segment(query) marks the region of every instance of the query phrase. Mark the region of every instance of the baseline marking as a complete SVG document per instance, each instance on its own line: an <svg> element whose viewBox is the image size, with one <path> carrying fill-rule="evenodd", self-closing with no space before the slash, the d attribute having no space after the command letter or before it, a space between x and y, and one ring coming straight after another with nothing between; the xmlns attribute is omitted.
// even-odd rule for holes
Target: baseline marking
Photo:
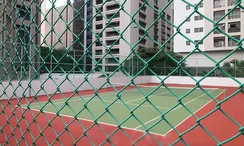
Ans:
<svg viewBox="0 0 244 146"><path fill-rule="evenodd" d="M193 113L195 114L202 109L208 105L209 103L213 101L213 99L211 100L204 105L196 111ZM192 115L189 115L188 117L175 126L175 128L176 128L184 122L189 119ZM171 132L172 130L173 132L173 128L171 128L168 132L164 134L164 136ZM216 96L217 99L219 96L225 92L226 91L222 91L221 93Z"/></svg>
<svg viewBox="0 0 244 146"><path fill-rule="evenodd" d="M129 103L135 101L142 100L140 99L145 99L145 97L137 99L134 99L126 102L124 103ZM148 97L152 97L165 94L169 92L170 91L168 91L155 95L148 96Z"/></svg>
<svg viewBox="0 0 244 146"><path fill-rule="evenodd" d="M145 134L146 132L142 130L130 128L129 127L121 126L121 128L128 130L129 130L142 133ZM117 128L118 126L116 125L103 122L96 122L99 124L107 126L115 127ZM77 118L78 120L82 121L91 122L89 123L94 123L94 121L92 120L85 119L81 118ZM152 134L158 136L162 136L162 137L165 135L161 134L152 132L148 132L147 134ZM74 119L74 117L62 114L59 114L60 116L68 118ZM45 111L42 112L44 113L56 116L56 113ZM32 108L30 110L37 111L35 112L40 112L40 110ZM20 107L27 110L28 110L26 107Z"/></svg>

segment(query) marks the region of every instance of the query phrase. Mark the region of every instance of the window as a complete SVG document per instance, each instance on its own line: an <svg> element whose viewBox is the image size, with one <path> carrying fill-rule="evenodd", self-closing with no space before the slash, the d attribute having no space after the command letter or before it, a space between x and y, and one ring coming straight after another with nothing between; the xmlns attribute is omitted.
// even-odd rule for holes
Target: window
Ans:
<svg viewBox="0 0 244 146"><path fill-rule="evenodd" d="M218 8L226 6L225 5L225 0L214 0L213 4L214 2L213 6L214 4L214 8Z"/></svg>
<svg viewBox="0 0 244 146"><path fill-rule="evenodd" d="M215 37L214 40L214 47L225 47L225 37Z"/></svg>
<svg viewBox="0 0 244 146"><path fill-rule="evenodd" d="M186 33L190 33L190 29L186 29Z"/></svg>
<svg viewBox="0 0 244 146"><path fill-rule="evenodd" d="M231 6L236 5L237 1L238 0L228 0L228 6Z"/></svg>
<svg viewBox="0 0 244 146"><path fill-rule="evenodd" d="M119 13L110 14L106 15L107 19L109 19L114 18L112 19L120 17L120 13L118 12Z"/></svg>
<svg viewBox="0 0 244 146"><path fill-rule="evenodd" d="M194 28L194 32L196 33L201 32L203 32L203 27L198 27L200 28Z"/></svg>
<svg viewBox="0 0 244 146"><path fill-rule="evenodd" d="M225 32L225 23L220 23L218 26L219 29ZM221 32L219 31L216 29L215 28L214 34L219 34Z"/></svg>
<svg viewBox="0 0 244 146"><path fill-rule="evenodd" d="M190 10L190 5L186 5L186 10Z"/></svg>
<svg viewBox="0 0 244 146"><path fill-rule="evenodd" d="M113 22L105 24L107 25L107 28L119 27L120 26L120 22L119 21L117 22Z"/></svg>
<svg viewBox="0 0 244 146"><path fill-rule="evenodd" d="M203 7L203 3L200 3L199 8L202 8Z"/></svg>
<svg viewBox="0 0 244 146"><path fill-rule="evenodd" d="M119 48L113 48L109 50L111 54L119 54ZM107 50L107 52L108 52L108 51Z"/></svg>
<svg viewBox="0 0 244 146"><path fill-rule="evenodd" d="M115 4L113 5L107 6L107 11L117 9L121 6L117 4Z"/></svg>
<svg viewBox="0 0 244 146"><path fill-rule="evenodd" d="M113 45L119 45L119 40L107 40L106 43L108 46Z"/></svg>
<svg viewBox="0 0 244 146"><path fill-rule="evenodd" d="M200 3L198 6L198 8L202 8L203 7L203 3ZM193 5L196 6L198 4Z"/></svg>
<svg viewBox="0 0 244 146"><path fill-rule="evenodd" d="M146 39L144 37L142 40L140 36L138 40L141 41L139 43L143 45L146 45Z"/></svg>
<svg viewBox="0 0 244 146"><path fill-rule="evenodd" d="M119 33L115 31L111 31L113 32L106 32L106 36L109 37L119 36Z"/></svg>
<svg viewBox="0 0 244 146"><path fill-rule="evenodd" d="M26 8L22 6L18 5L17 4L16 12L17 18L21 18L25 20L30 20L31 18L31 9L30 8Z"/></svg>
<svg viewBox="0 0 244 146"><path fill-rule="evenodd" d="M96 29L102 29L103 27L103 25L101 24L97 25L96 24Z"/></svg>
<svg viewBox="0 0 244 146"><path fill-rule="evenodd" d="M142 20L146 20L146 15L140 12L139 13L139 18L144 19Z"/></svg>
<svg viewBox="0 0 244 146"><path fill-rule="evenodd" d="M96 35L96 38L100 38L103 37L103 33L99 32L101 33L96 33L97 37Z"/></svg>
<svg viewBox="0 0 244 146"><path fill-rule="evenodd" d="M186 41L186 45L189 46L190 45L190 41Z"/></svg>
<svg viewBox="0 0 244 146"><path fill-rule="evenodd" d="M196 40L193 42L197 43L200 41L198 40ZM202 40L199 44L203 44Z"/></svg>
<svg viewBox="0 0 244 146"><path fill-rule="evenodd" d="M240 18L240 10L241 9L237 8L235 9L228 15L228 19L233 19ZM229 11L230 11L230 10L229 9Z"/></svg>
<svg viewBox="0 0 244 146"><path fill-rule="evenodd" d="M240 21L236 22L232 22L228 23L228 31L229 33L236 32L240 32L241 31L240 22Z"/></svg>
<svg viewBox="0 0 244 146"><path fill-rule="evenodd" d="M141 6L143 5L140 3L139 4L139 5L140 10L144 11L145 13L147 8L146 5Z"/></svg>
<svg viewBox="0 0 244 146"><path fill-rule="evenodd" d="M103 2L103 0L96 0L96 4L102 4Z"/></svg>
<svg viewBox="0 0 244 146"><path fill-rule="evenodd" d="M109 64L118 64L117 60L119 60L119 58L114 59L116 58L106 58L106 63Z"/></svg>
<svg viewBox="0 0 244 146"><path fill-rule="evenodd" d="M96 46L102 46L102 42L98 41L96 42Z"/></svg>
<svg viewBox="0 0 244 146"><path fill-rule="evenodd" d="M190 18L186 20L188 21L186 22L190 22Z"/></svg>
<svg viewBox="0 0 244 146"><path fill-rule="evenodd" d="M142 35L142 37L145 33L145 31L141 29L139 29L139 35Z"/></svg>
<svg viewBox="0 0 244 146"><path fill-rule="evenodd" d="M96 19L96 21L99 21L103 20L103 16L97 16Z"/></svg>
<svg viewBox="0 0 244 146"><path fill-rule="evenodd" d="M198 16L194 16L194 20L196 21L199 20L203 20L203 17L199 15Z"/></svg>
<svg viewBox="0 0 244 146"><path fill-rule="evenodd" d="M95 54L98 55L102 55L102 50L95 50Z"/></svg>
<svg viewBox="0 0 244 146"><path fill-rule="evenodd" d="M95 58L95 59L97 63L98 64L102 64L102 62L101 58Z"/></svg>
<svg viewBox="0 0 244 146"><path fill-rule="evenodd" d="M167 14L167 19L169 22L171 18L170 15Z"/></svg>
<svg viewBox="0 0 244 146"><path fill-rule="evenodd" d="M222 11L215 11L214 14L214 21L218 21L221 17L225 15L225 10L220 10ZM224 18L223 17L223 19L224 19Z"/></svg>
<svg viewBox="0 0 244 146"><path fill-rule="evenodd" d="M105 66L105 70L106 72L114 72L117 71L118 72L118 69L117 68L119 68L119 66ZM117 69L117 70L116 69Z"/></svg>
<svg viewBox="0 0 244 146"><path fill-rule="evenodd" d="M139 24L141 27L146 28L146 23L140 20L139 19Z"/></svg>
<svg viewBox="0 0 244 146"><path fill-rule="evenodd" d="M230 38L228 38L228 46L230 47L234 46L238 46L238 42L240 39L240 35L236 36L231 36L234 37L237 41L234 40Z"/></svg>
<svg viewBox="0 0 244 146"><path fill-rule="evenodd" d="M97 7L96 12L96 13L100 13L103 12L103 7Z"/></svg>

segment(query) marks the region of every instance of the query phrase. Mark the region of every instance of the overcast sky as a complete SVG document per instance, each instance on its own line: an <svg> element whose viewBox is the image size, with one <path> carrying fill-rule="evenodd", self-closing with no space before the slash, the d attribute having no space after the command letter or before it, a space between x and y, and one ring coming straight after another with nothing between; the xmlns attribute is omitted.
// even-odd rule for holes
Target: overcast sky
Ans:
<svg viewBox="0 0 244 146"><path fill-rule="evenodd" d="M68 0L56 0L55 5L57 7L61 6L66 5L67 1ZM50 1L51 1L53 0L46 0L46 9L50 9L51 7L52 6ZM69 0L73 3L75 1L76 2L81 0ZM52 1L54 2L54 0Z"/></svg>

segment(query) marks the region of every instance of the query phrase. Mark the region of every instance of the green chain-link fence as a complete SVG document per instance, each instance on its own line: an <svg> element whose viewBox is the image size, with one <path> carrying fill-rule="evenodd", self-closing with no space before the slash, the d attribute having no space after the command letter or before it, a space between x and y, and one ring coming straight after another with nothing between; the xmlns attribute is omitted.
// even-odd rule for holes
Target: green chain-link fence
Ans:
<svg viewBox="0 0 244 146"><path fill-rule="evenodd" d="M244 63L239 54L243 53L242 41L243 17L242 11L244 11L241 0L188 1L129 0L22 0L1 0L0 5L0 57L0 95L0 145L226 145L244 145L243 90ZM199 41L185 32L184 25L191 20L197 15L204 24L210 23L212 27L204 29L204 35ZM175 52L177 44L183 43L176 37L178 36L184 39L182 49L186 45L191 44L191 50L179 54ZM181 19L181 23L176 24L175 18L179 18L181 9L183 13L187 13L187 17ZM216 47L215 51L206 51L201 47L202 41L206 48ZM214 39L212 47L208 42L212 37ZM208 65L199 65L205 62L212 62ZM229 29L221 27L224 22ZM223 40L228 41L228 45L222 44Z"/></svg>

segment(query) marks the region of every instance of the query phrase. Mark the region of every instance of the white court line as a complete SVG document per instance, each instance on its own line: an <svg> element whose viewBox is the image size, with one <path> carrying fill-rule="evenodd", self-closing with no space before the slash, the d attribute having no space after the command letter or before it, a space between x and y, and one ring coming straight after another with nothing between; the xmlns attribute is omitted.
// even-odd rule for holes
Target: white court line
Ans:
<svg viewBox="0 0 244 146"><path fill-rule="evenodd" d="M213 101L213 99L211 100L204 105L196 111L193 113L195 114L199 111L205 107L211 102ZM175 126L174 127L176 128L184 122L189 119L192 115L189 115L188 117ZM165 132L164 136L171 132L173 129L174 128L170 129L166 134ZM221 93L216 96L216 98L217 98L226 91L222 91Z"/></svg>
<svg viewBox="0 0 244 146"><path fill-rule="evenodd" d="M203 95L204 97L206 93L205 93L201 95L196 98L193 98L195 99L188 101L190 102L188 102L183 105L186 105L202 97ZM143 124L144 125L148 125L146 124L150 123L155 120L161 117L162 116L157 116L159 117L155 117L155 118L148 121ZM183 106L180 106L176 108L171 111L171 112L176 110L182 107ZM208 92L209 93L214 92L212 91L218 90L216 89L218 88L214 89ZM143 126L141 125L138 126L133 129L137 129Z"/></svg>
<svg viewBox="0 0 244 146"><path fill-rule="evenodd" d="M145 97L137 99L136 99L125 102L125 103L129 103L135 101L142 100L140 99L145 99ZM169 92L170 91L168 91L155 95L147 96L150 97L151 97L165 94Z"/></svg>
<svg viewBox="0 0 244 146"><path fill-rule="evenodd" d="M135 130L135 129L123 126L121 126L121 128L129 130L138 132L142 133L146 133L146 132L142 130L137 130L139 129ZM117 129L118 125L112 124L101 122L96 122L99 124L108 126L115 127L116 127ZM94 121L92 120L80 118L76 118L79 120L82 121L91 122L89 123L94 123ZM152 132L148 132L148 134L152 134L158 136L165 136L162 134ZM62 114L59 114L60 116L68 118L74 119L74 117ZM57 114L52 112L44 111L43 111L44 113L49 114L56 116ZM40 111L41 110L31 108L30 110L35 111L39 113ZM19 107L25 109L27 110L27 108L25 107Z"/></svg>
<svg viewBox="0 0 244 146"><path fill-rule="evenodd" d="M157 108L166 109L170 109L170 108L159 106L157 106ZM140 104L126 103L128 105L133 105L137 106ZM146 105L142 105L140 106L151 108L152 108L154 107ZM104 100L102 101L112 103L113 101L108 100ZM55 103L53 104L64 104L65 101L61 102ZM92 101L97 101L101 102L101 100L97 99L92 99ZM115 102L115 104L124 104L121 102ZM38 106L31 106L31 108L40 107ZM71 100L74 101L79 101L77 100ZM46 105L48 106L51 104ZM79 100L81 100L80 98Z"/></svg>
<svg viewBox="0 0 244 146"><path fill-rule="evenodd" d="M158 108L166 109L170 109L170 108L159 106L155 106ZM128 105L133 105L138 106L139 104L128 103L124 102ZM151 106L145 105L141 105L140 107L142 106L145 107L152 108L155 109ZM106 100L102 100L106 102L112 103L114 101ZM121 102L115 102L115 104L124 104ZM99 101L101 100L95 99L93 100L98 101Z"/></svg>

